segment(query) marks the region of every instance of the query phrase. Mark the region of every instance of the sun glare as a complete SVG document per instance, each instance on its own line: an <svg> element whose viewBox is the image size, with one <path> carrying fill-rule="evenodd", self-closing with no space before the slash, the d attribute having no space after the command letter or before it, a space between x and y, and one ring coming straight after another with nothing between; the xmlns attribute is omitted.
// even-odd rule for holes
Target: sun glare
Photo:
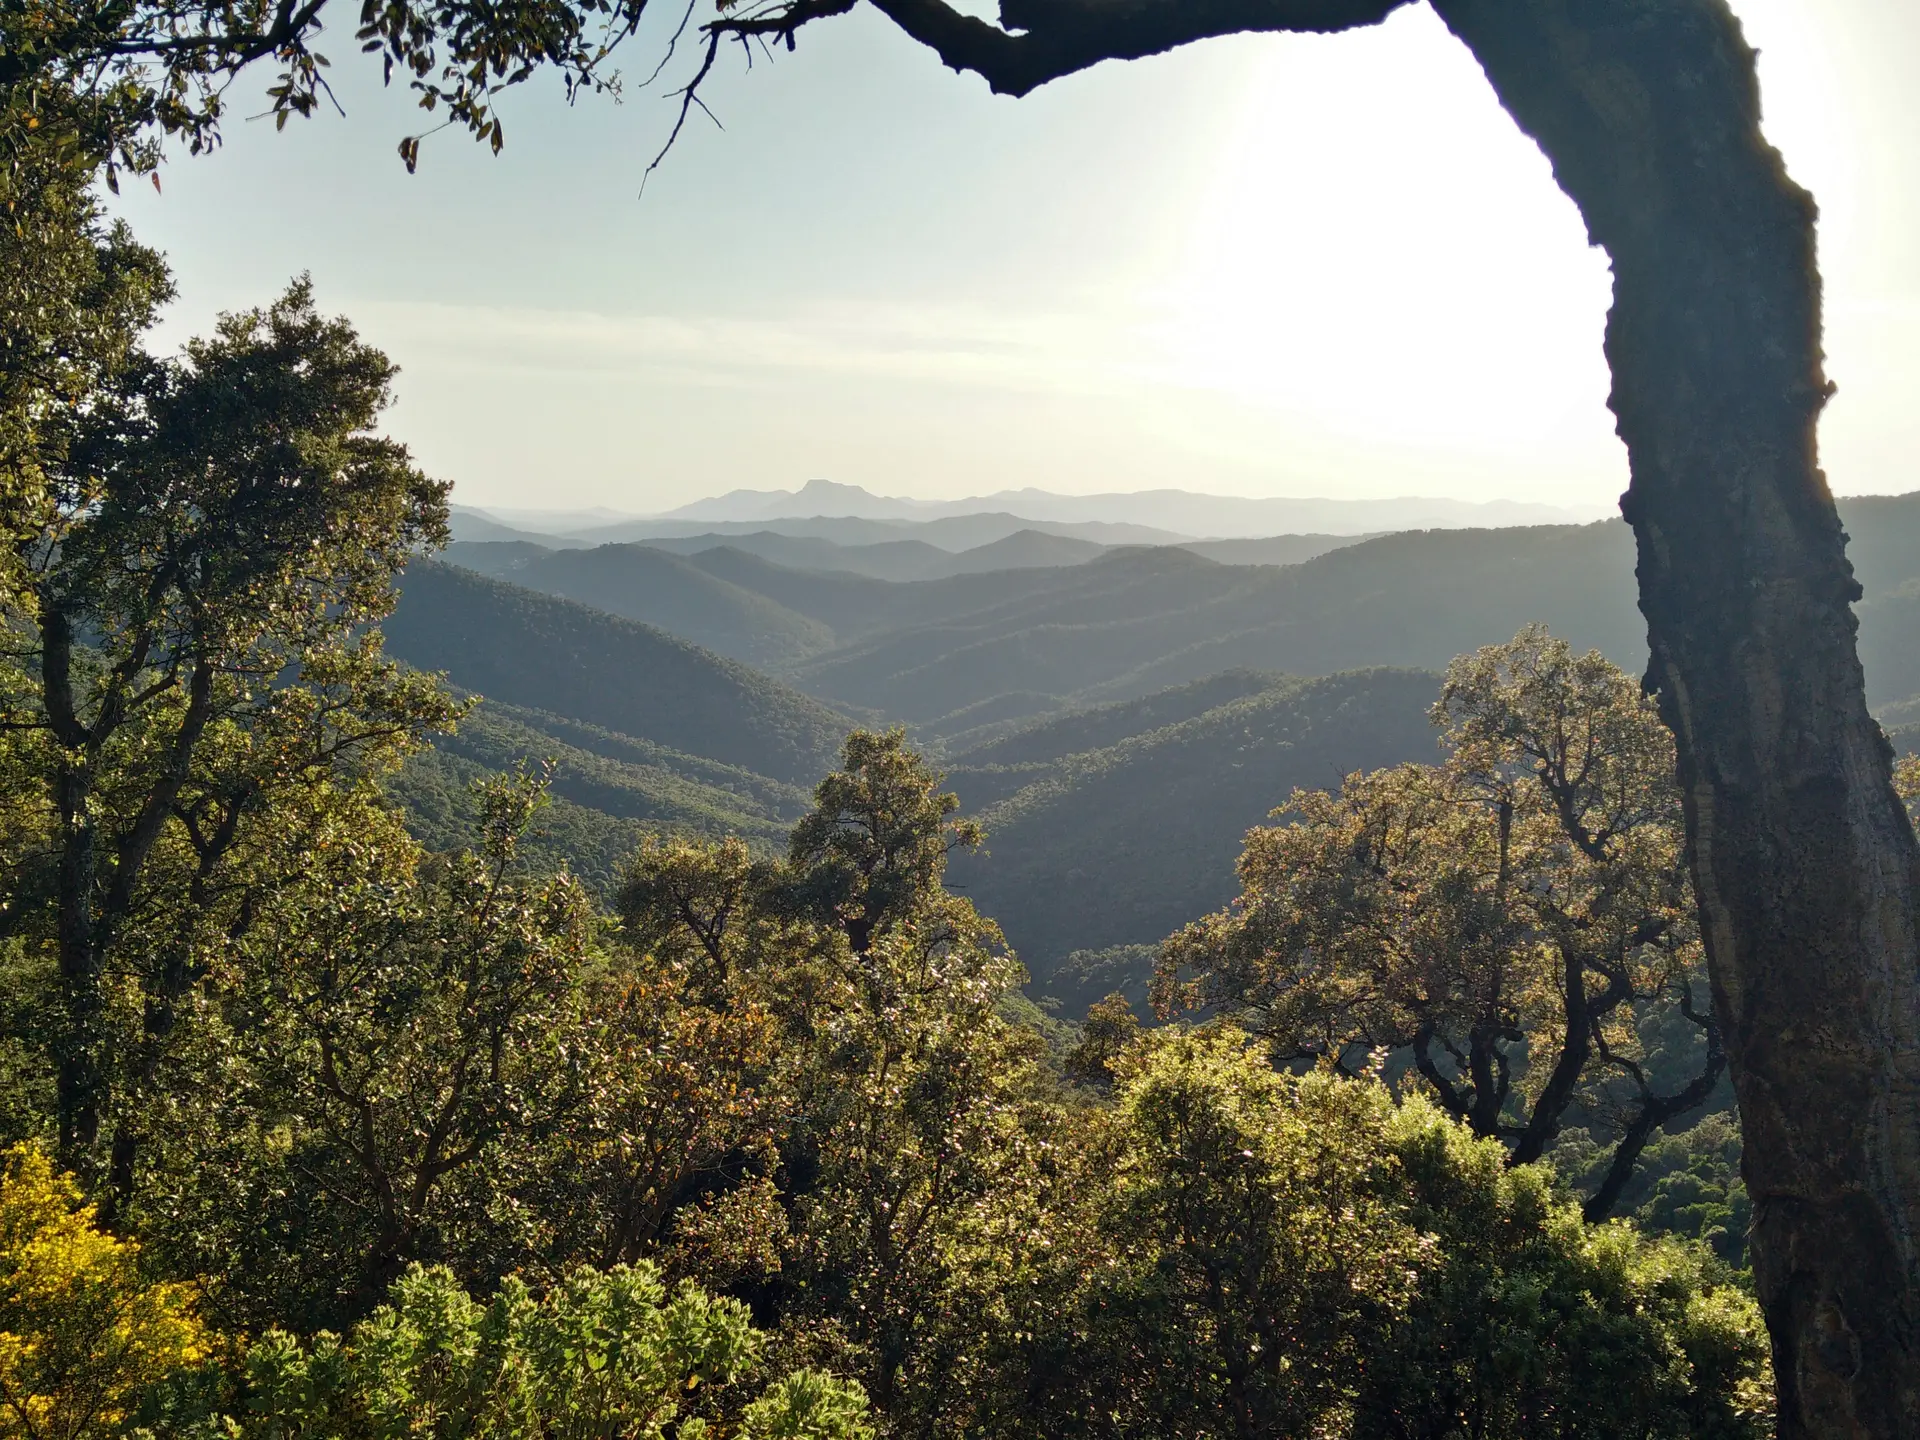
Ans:
<svg viewBox="0 0 1920 1440"><path fill-rule="evenodd" d="M1179 265L1160 297L1159 339L1168 382L1213 390L1349 440L1569 464L1584 475L1623 466L1604 405L1607 379L1599 348L1610 284L1604 255L1588 247L1578 213L1553 184L1547 163L1505 116L1472 60L1426 9L1408 9L1373 33L1329 39L1290 38L1270 44L1251 75Z"/></svg>

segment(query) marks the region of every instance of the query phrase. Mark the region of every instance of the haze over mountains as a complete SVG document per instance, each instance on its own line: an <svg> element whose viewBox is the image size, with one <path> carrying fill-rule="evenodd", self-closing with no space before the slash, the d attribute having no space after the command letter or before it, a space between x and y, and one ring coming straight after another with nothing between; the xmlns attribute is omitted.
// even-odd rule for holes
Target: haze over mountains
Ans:
<svg viewBox="0 0 1920 1440"><path fill-rule="evenodd" d="M423 834L457 830L466 781L524 756L556 762L552 845L589 878L605 880L647 825L776 842L850 726L900 723L944 765L966 808L988 822L989 853L959 861L954 877L1006 930L1042 991L1081 1005L1090 999L1087 952L1104 952L1137 981L1142 947L1230 897L1239 837L1298 786L1335 786L1347 771L1430 757L1434 741L1425 713L1449 659L1536 622L1637 672L1645 658L1631 535L1621 522L1413 530L1367 537L1334 532L1112 546L995 511L905 521L887 518L687 520L699 533L594 543L593 534L492 537L471 513L444 557L412 566L387 634L394 654L487 698L471 720L405 779ZM1920 494L1842 500L1865 597L1858 608L1870 700L1890 724L1920 717ZM878 542L846 538L891 525L908 533ZM736 494L713 505L738 514L749 502Z"/></svg>
<svg viewBox="0 0 1920 1440"><path fill-rule="evenodd" d="M796 491L738 491L671 510L658 518L709 521L757 521L831 515L910 522L983 513L1009 513L1042 523L1115 523L1149 527L1190 537L1244 537L1294 532L1353 534L1398 529L1554 523L1595 518L1575 509L1508 501L1477 503L1415 497L1363 500L1229 497L1170 489L1119 494L1064 495L1028 487L954 501L927 501L874 495L860 487L815 479Z"/></svg>
<svg viewBox="0 0 1920 1440"><path fill-rule="evenodd" d="M1423 496L1361 500L1216 496L1173 489L1104 495L1067 495L1029 488L952 501L932 501L876 495L859 486L814 479L796 491L734 491L654 515L620 515L614 512L460 508L456 539L533 539L601 543L764 529L855 544L913 537L948 550L968 549L1026 528L1110 544L1166 543L1199 539L1242 539L1289 534L1363 535L1393 530L1575 523L1600 518L1598 510L1507 501L1469 502Z"/></svg>

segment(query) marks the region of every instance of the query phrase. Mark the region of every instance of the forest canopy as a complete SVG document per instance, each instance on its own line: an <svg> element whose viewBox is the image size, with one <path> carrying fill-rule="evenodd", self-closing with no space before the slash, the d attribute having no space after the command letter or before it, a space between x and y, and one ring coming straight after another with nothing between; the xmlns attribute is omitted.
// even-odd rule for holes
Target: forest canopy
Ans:
<svg viewBox="0 0 1920 1440"><path fill-rule="evenodd" d="M418 552L444 541L446 492L378 431L393 368L299 284L168 360L142 348L164 266L77 204L72 314L112 343L19 409L22 499L8 600L2 1114L14 1150L0 1203L0 1295L20 1435L267 1433L547 1433L558 1424L658 1435L1761 1434L1771 1383L1762 1326L1741 1271L1696 1241L1587 1220L1544 1141L1566 1134L1644 1144L1663 1090L1608 1108L1698 967L1675 859L1664 731L1623 675L1537 631L1459 663L1438 709L1452 753L1440 767L1353 778L1266 844L1333 845L1385 785L1394 815L1442 800L1451 817L1364 884L1327 877L1351 903L1301 912L1332 935L1403 933L1449 996L1432 1012L1358 992L1333 1009L1287 949L1265 897L1168 945L1217 1017L1149 1025L1118 997L1075 1026L1036 1010L1002 934L946 877L985 837L901 730L851 732L783 845L690 830L647 832L606 885L585 885L537 837L552 783L538 756L482 779L455 842L424 846L393 789L400 767L477 714L432 677L386 658L379 627ZM1545 1042L1591 1057L1572 1087L1533 1084ZM1574 990L1523 967L1579 936ZM1304 1029L1276 997L1289 984L1313 999ZM1479 1091L1488 1055L1508 1088ZM1250 857L1250 898L1271 879Z"/></svg>
<svg viewBox="0 0 1920 1440"><path fill-rule="evenodd" d="M446 490L380 431L394 367L299 283L169 358L144 347L170 285L162 260L102 217L89 186L156 165L161 134L213 144L229 79L266 59L278 118L313 112L327 94L314 5L161 4L9 8L0 83L9 243L0 266L0 499L6 518L1 964L0 1106L11 1150L0 1271L9 1420L21 1435L556 1427L559 1415L637 1434L1762 1434L1774 1401L1809 1434L1857 1412L1891 1433L1900 1390L1905 1180L1859 1169L1862 1119L1916 1093L1845 1020L1882 980L1909 1005L1911 935L1868 926L1861 876L1915 873L1883 737L1866 712L1841 537L1810 438L1822 398L1809 205L1759 139L1750 57L1722 6L1676 0L1656 44L1608 20L1440 4L1614 256L1619 302L1610 336L1658 698L1538 632L1457 663L1442 703L1443 763L1354 775L1248 841L1238 902L1164 948L1156 1027L1111 998L1074 1029L1033 1011L1004 935L947 877L984 839L902 731L853 728L779 852L729 837L650 834L598 890L532 843L549 791L539 759L479 784L464 840L425 845L396 799L398 768L461 724L468 702L385 652L399 576L446 539ZM495 92L552 66L572 93L601 84L638 5L374 6L354 38L435 111L499 148ZM1392 3L1204 13L1024 3L993 26L930 2L881 6L942 58L1016 94L1083 66L1245 28L1338 29L1379 20ZM1716 1088L1729 1047L1755 1131L1755 1258L1598 1218L1643 1195L1636 1170ZM801 2L721 15L703 39L782 39L849 6ZM1658 124L1624 125L1599 72L1642 80ZM1685 1158L1696 1181L1727 1167L1724 1135ZM1695 995L1705 947L1723 979L1710 1012ZM1711 803L1718 848L1687 845ZM1793 713L1761 734L1762 696ZM1767 1044L1805 1019L1807 1046ZM819 716L787 749L819 748Z"/></svg>

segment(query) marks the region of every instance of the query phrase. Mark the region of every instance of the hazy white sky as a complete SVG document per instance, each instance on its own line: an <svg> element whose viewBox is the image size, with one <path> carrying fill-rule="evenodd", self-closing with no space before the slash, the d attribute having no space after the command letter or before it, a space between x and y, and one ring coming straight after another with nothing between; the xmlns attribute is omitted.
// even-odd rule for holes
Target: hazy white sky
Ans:
<svg viewBox="0 0 1920 1440"><path fill-rule="evenodd" d="M235 123L222 153L169 166L162 194L130 193L122 207L143 237L169 251L181 283L169 336L203 328L215 311L264 302L298 270L404 367L391 427L469 503L659 509L734 487L790 488L815 475L933 499L1030 484L1069 492L1173 486L1241 494L1374 496L1411 493L1607 505L1626 484L1600 347L1609 275L1537 151L1506 119L1471 59L1424 8L1407 8L1377 30L1336 37L1239 37L1067 79L1019 102L992 97L865 12L803 31L798 53L718 73L707 95L727 130L697 122L639 199L640 175L670 122L670 103L651 91L567 109L538 81L506 103L508 147L497 160L450 132L429 141L420 175L407 177L393 151L418 114L361 68L343 36L335 69L349 113L288 127ZM1823 453L1836 491L1892 493L1920 484L1920 5L1903 0L1734 0L1761 52L1769 133L1822 203L1830 369L1841 388L1823 426Z"/></svg>

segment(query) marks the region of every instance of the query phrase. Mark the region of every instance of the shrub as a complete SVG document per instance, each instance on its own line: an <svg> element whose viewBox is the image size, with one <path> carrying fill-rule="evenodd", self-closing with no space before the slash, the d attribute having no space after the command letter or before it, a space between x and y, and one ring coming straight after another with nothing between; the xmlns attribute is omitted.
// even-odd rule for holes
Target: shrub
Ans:
<svg viewBox="0 0 1920 1440"><path fill-rule="evenodd" d="M137 1245L102 1232L71 1178L58 1172L37 1145L19 1144L7 1151L0 1186L0 1440L86 1440L115 1433L148 1389L209 1359L214 1339L195 1315L193 1288L179 1283L148 1284L140 1274Z"/></svg>
<svg viewBox="0 0 1920 1440"><path fill-rule="evenodd" d="M694 1440L709 1433L707 1414L739 1415L731 1388L751 1374L762 1344L744 1304L683 1284L669 1291L651 1264L605 1270L578 1269L539 1299L517 1278L506 1281L487 1304L471 1298L444 1267L413 1266L394 1286L389 1300L343 1338L323 1331L307 1342L281 1331L268 1332L247 1356L248 1412L238 1429L250 1440L396 1440L400 1437L469 1440ZM751 1440L867 1440L866 1397L858 1386L804 1370L778 1380L746 1409L739 1434Z"/></svg>

